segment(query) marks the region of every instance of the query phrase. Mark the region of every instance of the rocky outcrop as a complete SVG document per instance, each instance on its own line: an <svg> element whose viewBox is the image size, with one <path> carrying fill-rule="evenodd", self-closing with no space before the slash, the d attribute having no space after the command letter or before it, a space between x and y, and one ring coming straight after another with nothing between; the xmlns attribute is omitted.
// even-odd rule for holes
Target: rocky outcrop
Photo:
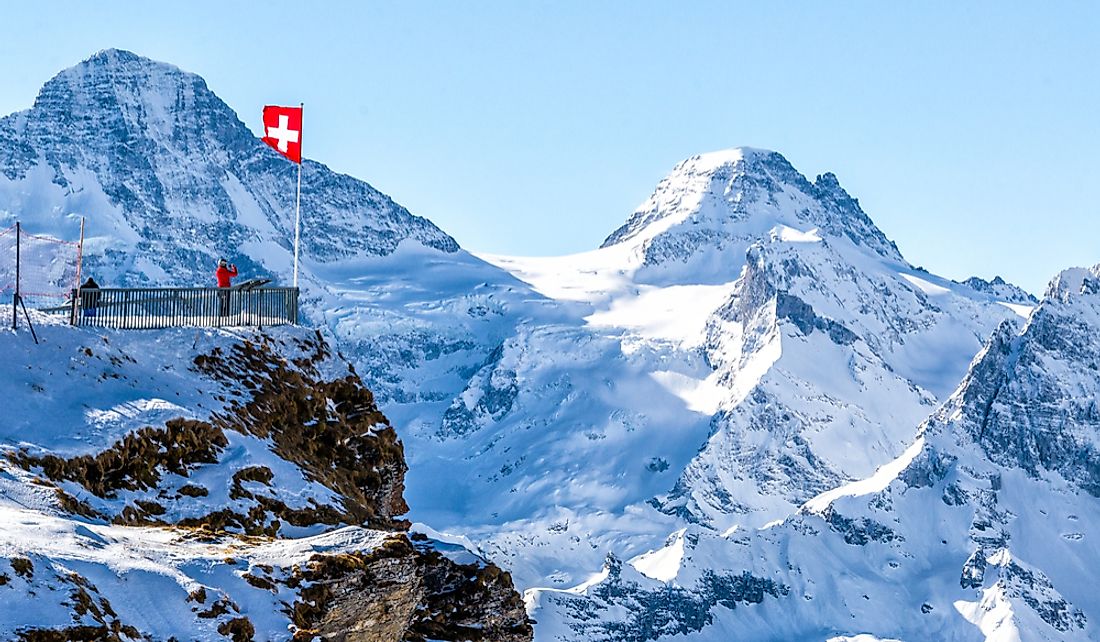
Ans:
<svg viewBox="0 0 1100 642"><path fill-rule="evenodd" d="M971 277L961 282L977 291L995 296L1004 301L1024 305L1034 305L1038 303L1038 299L1034 296L1013 284L1009 283L999 276L995 276L992 280L986 280L979 277Z"/></svg>
<svg viewBox="0 0 1100 642"><path fill-rule="evenodd" d="M309 640L315 637L342 642L371 642L445 640L480 642L519 642L531 639L533 632L521 599L513 590L509 575L494 566L474 563L459 564L447 557L422 538L415 542L401 536L392 538L373 551L346 555L315 555L306 565L295 569L287 583L308 583L292 607L293 620L298 629L294 640Z"/></svg>
<svg viewBox="0 0 1100 642"><path fill-rule="evenodd" d="M1100 497L1100 451L1095 436L1100 433L1100 407L1096 400L1100 387L1096 373L1100 370L1100 342L1096 337L1096 323L1100 315L1100 269L1067 271L1054 279L1045 299L1033 313L1024 332L1017 334L1009 325L998 329L974 364L953 404L942 412L930 428L934 432L951 423L950 411L963 414L957 424L992 461L1004 466L1021 468L1035 476L1054 471L1094 497Z"/></svg>
<svg viewBox="0 0 1100 642"><path fill-rule="evenodd" d="M168 420L163 428L147 427L128 434L103 452L64 459L55 455L32 455L23 450L12 459L26 470L38 470L52 482L70 482L108 503L91 511L123 524L173 525L277 536L283 526L306 527L319 525L360 524L383 529L407 526L397 517L408 511L403 496L405 465L402 444L353 370L328 379L320 371L332 357L319 333L282 343L262 335L196 356L192 368L221 390L227 405L206 421L182 418ZM217 466L228 444L226 433L235 432L271 442L273 455L296 466L310 481L334 493L327 502L316 496L305 505L291 506L272 483L272 472L262 465L232 471L230 491L221 504L201 484L169 489L160 485L166 474L187 478L198 466ZM202 514L181 516L170 511L174 499L202 506ZM284 351L299 355L290 359L281 355Z"/></svg>
<svg viewBox="0 0 1100 642"><path fill-rule="evenodd" d="M659 584L643 576L614 556L609 556L604 568L605 578L582 596L563 592L545 596L575 620L573 639L604 642L647 642L674 636L686 636L697 633L714 622L714 611L719 605L729 612L770 601L783 600L790 594L790 587L764 577L758 577L747 571L738 573L705 570L693 585Z"/></svg>

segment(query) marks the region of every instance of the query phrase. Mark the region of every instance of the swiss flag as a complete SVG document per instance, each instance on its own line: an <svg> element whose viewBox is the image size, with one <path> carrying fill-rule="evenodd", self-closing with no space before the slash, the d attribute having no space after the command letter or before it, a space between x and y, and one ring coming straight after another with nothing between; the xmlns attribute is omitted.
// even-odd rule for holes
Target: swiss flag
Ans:
<svg viewBox="0 0 1100 642"><path fill-rule="evenodd" d="M295 163L301 163L302 107L269 106L264 106L263 115L265 134L263 141Z"/></svg>

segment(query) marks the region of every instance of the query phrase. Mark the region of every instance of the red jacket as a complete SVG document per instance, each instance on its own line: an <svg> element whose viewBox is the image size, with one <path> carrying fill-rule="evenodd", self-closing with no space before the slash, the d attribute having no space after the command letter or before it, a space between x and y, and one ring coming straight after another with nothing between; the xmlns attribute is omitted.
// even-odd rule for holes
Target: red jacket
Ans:
<svg viewBox="0 0 1100 642"><path fill-rule="evenodd" d="M226 288L231 286L230 279L238 275L236 265L228 267L219 266L216 271L216 275L218 287Z"/></svg>

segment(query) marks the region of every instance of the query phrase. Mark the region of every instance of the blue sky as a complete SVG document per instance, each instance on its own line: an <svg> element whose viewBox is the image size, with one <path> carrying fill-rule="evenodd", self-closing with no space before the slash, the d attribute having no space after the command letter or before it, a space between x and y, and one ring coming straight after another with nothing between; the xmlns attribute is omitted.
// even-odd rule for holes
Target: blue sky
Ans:
<svg viewBox="0 0 1100 642"><path fill-rule="evenodd" d="M696 153L745 144L778 150L808 177L831 170L911 262L952 278L1001 275L1037 293L1061 267L1100 263L1100 209L1095 192L1100 182L1100 3L930 2L470 2L323 3L221 1L180 3L23 3L5 8L5 37L0 43L0 114L27 108L45 79L102 48L120 47L197 72L258 133L263 104L306 102L304 153L336 169L367 180L415 212L433 220L471 250L548 256L594 248L627 217L677 161Z"/></svg>

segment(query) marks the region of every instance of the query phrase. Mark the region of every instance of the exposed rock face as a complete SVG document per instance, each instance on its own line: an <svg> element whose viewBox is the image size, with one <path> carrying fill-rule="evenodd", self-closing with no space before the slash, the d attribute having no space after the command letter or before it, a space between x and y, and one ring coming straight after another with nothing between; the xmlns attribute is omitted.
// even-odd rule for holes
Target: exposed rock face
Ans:
<svg viewBox="0 0 1100 642"><path fill-rule="evenodd" d="M1044 301L1030 317L1025 331L1018 335L1006 326L995 333L968 375L955 409L965 418L957 423L992 461L1004 466L1017 466L1036 476L1054 471L1094 497L1100 497L1100 448L1095 437L1100 434L1100 343L1096 330L1100 316L1100 266L1087 270L1068 270L1053 281Z"/></svg>
<svg viewBox="0 0 1100 642"><path fill-rule="evenodd" d="M560 593L549 596L560 605L561 611L575 622L570 634L559 638L606 642L648 642L662 638L697 634L714 622L714 610L719 605L731 611L763 603L768 600L783 600L790 592L790 587L764 577L757 577L748 572L728 573L707 569L692 586L669 585L658 587L614 556L610 556L604 568L605 578L583 596Z"/></svg>
<svg viewBox="0 0 1100 642"><path fill-rule="evenodd" d="M395 537L370 553L339 556L316 555L302 568L296 570L290 582L305 581L309 584L293 607L295 624L300 628L296 638L310 639L315 635L342 642L373 642L443 640L482 642L519 642L531 639L532 629L521 599L511 588L511 578L494 566L456 563L429 545L414 543L403 537Z"/></svg>
<svg viewBox="0 0 1100 642"><path fill-rule="evenodd" d="M196 356L193 367L211 383L219 384L222 398L231 397L225 408L206 421L178 418L167 421L164 428L147 427L129 434L103 452L66 459L51 455L18 454L14 460L26 469L40 468L47 479L75 483L110 506L88 510L123 524L172 524L277 536L282 526L307 527L318 525L361 524L384 529L407 525L396 518L409 510L403 499L405 465L401 442L353 371L327 380L320 369L333 366L328 347L319 334L282 344L262 335ZM272 442L273 455L298 467L308 481L335 493L327 502L315 495L306 505L291 507L286 504L268 466L247 466L232 472L232 485L223 505L201 485L173 489L177 495L195 495L180 499L201 507L203 514L174 517L167 505L173 498L160 482L167 474L186 478L200 465L217 465L228 444L227 430ZM299 356L287 360L280 352L293 352Z"/></svg>
<svg viewBox="0 0 1100 642"><path fill-rule="evenodd" d="M1038 303L1038 299L1021 288L1005 281L1000 276L996 276L992 280L988 281L978 277L971 277L961 282L977 291L988 293L1008 302L1026 305L1033 305Z"/></svg>

